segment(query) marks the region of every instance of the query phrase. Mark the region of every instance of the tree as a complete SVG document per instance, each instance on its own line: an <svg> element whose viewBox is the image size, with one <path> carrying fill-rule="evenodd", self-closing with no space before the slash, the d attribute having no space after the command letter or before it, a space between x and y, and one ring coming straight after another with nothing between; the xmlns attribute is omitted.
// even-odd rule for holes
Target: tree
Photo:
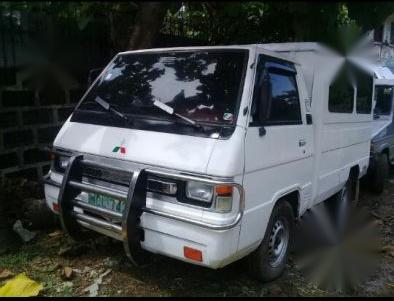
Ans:
<svg viewBox="0 0 394 301"><path fill-rule="evenodd" d="M139 4L139 9L136 17L135 22L131 36L128 45L128 49L132 50L133 49L148 48L152 47L163 21L168 5L168 3L163 1L164 2L143 2Z"/></svg>
<svg viewBox="0 0 394 301"><path fill-rule="evenodd" d="M385 18L394 13L394 3L389 1L385 2L358 2L351 2L346 2L349 12L349 17L357 23L362 29L364 31L371 29L377 26L383 22Z"/></svg>
<svg viewBox="0 0 394 301"><path fill-rule="evenodd" d="M176 22L182 20L184 34L188 37L204 41L209 45L257 43L295 41L316 41L325 43L342 51L346 51L350 46L349 42L357 39L361 33L376 26L394 11L394 3L389 2L375 3L340 2L333 3L311 2L230 2L217 1L213 2L120 2L47 2L0 2L0 7L12 7L19 10L43 11L45 17L65 20L83 32L93 24L101 24L100 31L104 30L112 53L128 49L150 48L154 46L166 15Z"/></svg>
<svg viewBox="0 0 394 301"><path fill-rule="evenodd" d="M193 36L206 41L210 44L238 44L298 41L315 41L324 43L342 52L347 52L352 45L364 31L371 29L383 21L385 17L394 11L394 3L367 3L345 2L330 3L312 2L202 2L189 2L185 4L185 9L182 13L182 17L186 22L189 29L185 32L193 33ZM169 10L169 16L178 17L179 11Z"/></svg>

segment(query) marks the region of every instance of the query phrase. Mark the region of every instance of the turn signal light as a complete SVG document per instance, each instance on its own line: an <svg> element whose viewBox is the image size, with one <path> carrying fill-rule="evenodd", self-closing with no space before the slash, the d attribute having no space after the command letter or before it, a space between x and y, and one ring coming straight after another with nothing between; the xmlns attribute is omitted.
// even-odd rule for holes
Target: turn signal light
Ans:
<svg viewBox="0 0 394 301"><path fill-rule="evenodd" d="M192 260L202 262L203 260L202 256L202 252L199 250L195 249L185 246L184 247L184 257Z"/></svg>
<svg viewBox="0 0 394 301"><path fill-rule="evenodd" d="M219 196L232 196L233 190L233 186L227 185L218 185L214 188L216 188L216 194Z"/></svg>

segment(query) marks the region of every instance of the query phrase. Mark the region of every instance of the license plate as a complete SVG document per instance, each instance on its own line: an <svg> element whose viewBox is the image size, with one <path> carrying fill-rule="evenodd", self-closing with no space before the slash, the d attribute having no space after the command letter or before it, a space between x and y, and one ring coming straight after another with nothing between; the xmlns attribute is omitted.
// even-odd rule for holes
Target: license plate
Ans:
<svg viewBox="0 0 394 301"><path fill-rule="evenodd" d="M105 209L113 211L120 213L124 213L123 212L125 205L126 204L122 201L107 196L95 194L93 193L88 193L88 201L87 199L88 204Z"/></svg>

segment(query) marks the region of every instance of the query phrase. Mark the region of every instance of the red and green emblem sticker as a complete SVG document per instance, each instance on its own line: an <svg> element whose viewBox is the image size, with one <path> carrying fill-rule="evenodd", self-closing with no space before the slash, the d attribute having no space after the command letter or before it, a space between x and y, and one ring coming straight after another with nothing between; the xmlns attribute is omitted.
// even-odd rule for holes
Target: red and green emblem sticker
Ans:
<svg viewBox="0 0 394 301"><path fill-rule="evenodd" d="M123 146L124 142L123 140L121 144L114 147L112 151L114 153L118 153L120 152L122 154L126 154L126 148L127 147Z"/></svg>
<svg viewBox="0 0 394 301"><path fill-rule="evenodd" d="M119 153L125 154L126 152L126 148L122 146L115 146L113 150L111 151L115 153L121 152Z"/></svg>

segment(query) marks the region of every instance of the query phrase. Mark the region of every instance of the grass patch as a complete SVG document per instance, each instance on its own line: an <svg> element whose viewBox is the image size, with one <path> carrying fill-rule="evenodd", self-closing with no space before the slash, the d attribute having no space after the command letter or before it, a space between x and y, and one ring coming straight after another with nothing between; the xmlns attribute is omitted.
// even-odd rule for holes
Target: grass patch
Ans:
<svg viewBox="0 0 394 301"><path fill-rule="evenodd" d="M40 256L41 256L43 251L39 248L31 247L22 247L18 252L14 252L0 256L0 267L5 268L9 268L7 269L13 270L17 268L22 268L27 266L35 257Z"/></svg>

